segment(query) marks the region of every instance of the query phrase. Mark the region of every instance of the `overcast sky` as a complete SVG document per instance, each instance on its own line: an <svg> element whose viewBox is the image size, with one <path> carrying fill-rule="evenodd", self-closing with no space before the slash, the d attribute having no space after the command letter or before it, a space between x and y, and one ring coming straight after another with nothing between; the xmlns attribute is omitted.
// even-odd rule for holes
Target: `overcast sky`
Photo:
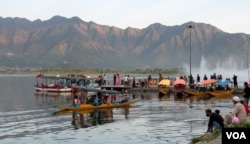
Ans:
<svg viewBox="0 0 250 144"><path fill-rule="evenodd" d="M250 0L3 0L1 3L0 16L4 18L9 17L15 17L26 18L32 21L38 19L47 20L56 15L58 15L69 18L76 16L87 22L92 21L99 24L118 27L124 29L128 27L139 28L144 28L153 23L160 23L167 26L180 25L187 22L192 21L194 22L210 24L228 33L245 33L250 34Z"/></svg>

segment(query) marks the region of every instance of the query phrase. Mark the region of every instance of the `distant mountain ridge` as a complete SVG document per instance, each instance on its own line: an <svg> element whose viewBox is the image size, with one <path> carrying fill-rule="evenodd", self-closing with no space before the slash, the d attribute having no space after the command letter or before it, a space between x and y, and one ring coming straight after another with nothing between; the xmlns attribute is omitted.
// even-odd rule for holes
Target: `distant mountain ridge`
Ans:
<svg viewBox="0 0 250 144"><path fill-rule="evenodd" d="M0 66L7 66L12 67L19 66L23 67L28 66L32 67L51 68L65 63L71 64L80 69L89 68L114 69L130 69L141 68L147 66L154 68L171 68L176 67L181 68L189 66L190 52L190 30L186 27L191 24L195 27L191 31L191 42L192 68L198 68L203 65L209 68L221 67L228 68L232 67L241 68L246 68L247 64L246 57L250 50L250 36L243 33L236 33L234 34L226 33L215 27L209 24L190 22L185 23L181 25L171 26L165 26L158 23L152 24L145 28L139 29L129 27L125 29L121 29L116 27L104 25L100 25L93 22L86 22L77 17L67 18L59 16L55 16L50 19L45 21L38 20L32 21L21 18L4 18L0 17Z"/></svg>

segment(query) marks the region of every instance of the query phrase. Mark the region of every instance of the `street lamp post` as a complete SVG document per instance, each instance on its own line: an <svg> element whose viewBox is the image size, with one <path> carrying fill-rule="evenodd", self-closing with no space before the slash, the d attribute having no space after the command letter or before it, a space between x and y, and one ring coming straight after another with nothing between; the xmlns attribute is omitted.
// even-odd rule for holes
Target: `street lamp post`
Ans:
<svg viewBox="0 0 250 144"><path fill-rule="evenodd" d="M190 74L189 75L191 81L191 30L195 27L191 25L188 26L188 27L190 34ZM189 84L193 83L191 82L190 80Z"/></svg>

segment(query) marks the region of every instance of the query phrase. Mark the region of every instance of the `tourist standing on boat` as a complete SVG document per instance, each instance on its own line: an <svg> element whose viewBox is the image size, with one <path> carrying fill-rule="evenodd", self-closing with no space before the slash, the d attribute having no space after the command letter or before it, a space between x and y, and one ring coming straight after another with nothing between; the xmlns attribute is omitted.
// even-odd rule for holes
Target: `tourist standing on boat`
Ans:
<svg viewBox="0 0 250 144"><path fill-rule="evenodd" d="M245 124L247 121L247 116L246 111L244 107L240 102L240 98L238 96L234 96L232 99L234 105L234 109L233 112L231 112L225 115L224 120L224 126L227 127L231 124L232 124L232 120L233 116L234 116L238 117L239 121L239 124Z"/></svg>
<svg viewBox="0 0 250 144"><path fill-rule="evenodd" d="M114 74L113 79L113 85L115 85L116 81L116 74Z"/></svg>
<svg viewBox="0 0 250 144"><path fill-rule="evenodd" d="M206 73L203 78L203 80L207 80L207 78Z"/></svg>
<svg viewBox="0 0 250 144"><path fill-rule="evenodd" d="M131 80L129 74L128 77L128 86L131 86Z"/></svg>
<svg viewBox="0 0 250 144"><path fill-rule="evenodd" d="M189 79L189 85L193 84L194 82L192 74L190 74Z"/></svg>
<svg viewBox="0 0 250 144"><path fill-rule="evenodd" d="M208 128L207 127L207 132L213 132L214 127L216 129L222 129L224 126L224 120L222 116L218 113L211 112L213 111L210 109L206 109L206 116L209 117Z"/></svg>
<svg viewBox="0 0 250 144"><path fill-rule="evenodd" d="M200 77L198 73L197 75L197 81L195 82L200 82Z"/></svg>
<svg viewBox="0 0 250 144"><path fill-rule="evenodd" d="M159 83L162 79L163 80L162 74L160 72L159 74Z"/></svg>
<svg viewBox="0 0 250 144"><path fill-rule="evenodd" d="M148 76L147 85L150 85L152 80L152 79L151 75Z"/></svg>
<svg viewBox="0 0 250 144"><path fill-rule="evenodd" d="M248 105L249 101L250 93L250 87L249 87L247 82L244 82L244 96L243 94L244 100L244 104Z"/></svg>
<svg viewBox="0 0 250 144"><path fill-rule="evenodd" d="M106 85L106 81L107 77L104 73L103 80L103 85Z"/></svg>
<svg viewBox="0 0 250 144"><path fill-rule="evenodd" d="M236 74L235 76L234 74L233 77L234 88L237 88L238 90L237 78Z"/></svg>
<svg viewBox="0 0 250 144"><path fill-rule="evenodd" d="M132 85L132 87L136 87L136 81L135 76L133 76Z"/></svg>
<svg viewBox="0 0 250 144"><path fill-rule="evenodd" d="M125 75L124 80L124 84L126 87L128 83L128 79L127 75Z"/></svg>

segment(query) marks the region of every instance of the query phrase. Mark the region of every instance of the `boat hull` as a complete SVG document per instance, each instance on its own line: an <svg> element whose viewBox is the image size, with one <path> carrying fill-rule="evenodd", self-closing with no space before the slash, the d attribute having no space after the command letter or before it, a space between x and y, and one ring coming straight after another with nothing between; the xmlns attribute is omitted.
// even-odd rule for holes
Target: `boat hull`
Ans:
<svg viewBox="0 0 250 144"><path fill-rule="evenodd" d="M223 90L221 91L209 92L208 94L215 97L229 96L231 96L233 94L234 90L225 91Z"/></svg>
<svg viewBox="0 0 250 144"><path fill-rule="evenodd" d="M204 96L208 95L208 92L200 92L193 90L185 90L184 93L195 96Z"/></svg>
<svg viewBox="0 0 250 144"><path fill-rule="evenodd" d="M174 85L174 91L175 93L180 92L184 92L186 88L186 85Z"/></svg>
<svg viewBox="0 0 250 144"><path fill-rule="evenodd" d="M72 88L66 87L56 88L58 87L43 87L35 86L35 90L37 91L48 92L71 92L72 90Z"/></svg>
<svg viewBox="0 0 250 144"><path fill-rule="evenodd" d="M159 87L158 85L158 90L160 94L166 95L169 94L170 89L169 86L160 85Z"/></svg>
<svg viewBox="0 0 250 144"><path fill-rule="evenodd" d="M68 106L60 106L56 107L59 109L66 110L82 110L97 109L112 108L117 108L128 107L135 103L139 101L139 99L135 99L133 100L128 102L122 103L117 103L103 104L96 106L89 104L82 104L78 107Z"/></svg>

